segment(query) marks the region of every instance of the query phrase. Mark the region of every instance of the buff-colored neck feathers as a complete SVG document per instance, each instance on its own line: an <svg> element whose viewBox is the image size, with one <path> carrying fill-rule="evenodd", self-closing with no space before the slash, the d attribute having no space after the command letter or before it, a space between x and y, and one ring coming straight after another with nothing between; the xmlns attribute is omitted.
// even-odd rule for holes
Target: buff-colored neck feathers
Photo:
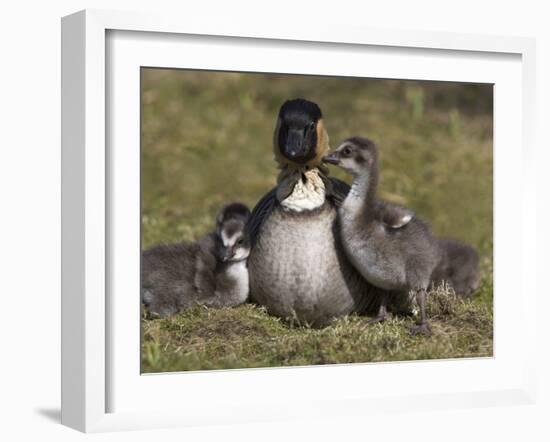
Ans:
<svg viewBox="0 0 550 442"><path fill-rule="evenodd" d="M305 164L297 164L290 161L281 154L278 147L278 139L280 127L280 120L278 120L273 139L275 161L277 162L280 172L277 178L277 198L283 208L289 210L299 212L307 210L312 210L324 204L326 191L324 182L321 176L323 174L328 175L328 169L322 163L322 158L329 152L329 138L321 118L317 123L316 127L317 135L317 143L315 149L315 156Z"/></svg>

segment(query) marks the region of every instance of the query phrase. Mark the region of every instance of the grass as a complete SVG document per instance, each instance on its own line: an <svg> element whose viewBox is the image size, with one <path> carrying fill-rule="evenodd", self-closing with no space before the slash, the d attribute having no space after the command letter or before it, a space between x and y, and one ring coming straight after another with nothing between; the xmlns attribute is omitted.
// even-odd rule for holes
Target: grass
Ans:
<svg viewBox="0 0 550 442"><path fill-rule="evenodd" d="M371 325L365 324L369 318L353 315L336 320L330 325L321 329L301 327L292 327L280 319L267 315L264 308L249 304L235 308L213 309L198 307L171 318L144 322L142 363L144 372L178 371L206 369L260 367L404 360L488 356L492 355L492 310L484 304L470 300L464 301L454 297L441 287L431 292L429 308L433 333L431 337L413 336L408 332L408 326L413 325L413 318L395 317L381 324Z"/></svg>
<svg viewBox="0 0 550 442"><path fill-rule="evenodd" d="M409 206L430 223L436 234L455 237L473 244L482 256L482 286L470 300L462 301L450 297L442 287L430 294L433 334L431 338L410 336L406 328L413 318L396 317L383 324L367 326L367 318L354 315L339 319L323 329L293 327L267 314L260 306L246 305L231 309L213 310L199 307L167 319L142 319L142 370L146 372L442 358L492 355L492 90L488 85L364 79L205 72L143 69L142 74L142 243L144 249L154 244L195 239L212 229L215 212L226 202L237 199L253 206L275 183L276 171L272 157L271 139L278 108L285 99L300 96L317 102L321 106L332 147L351 135L367 135L379 144L381 159L381 193L384 198Z"/></svg>

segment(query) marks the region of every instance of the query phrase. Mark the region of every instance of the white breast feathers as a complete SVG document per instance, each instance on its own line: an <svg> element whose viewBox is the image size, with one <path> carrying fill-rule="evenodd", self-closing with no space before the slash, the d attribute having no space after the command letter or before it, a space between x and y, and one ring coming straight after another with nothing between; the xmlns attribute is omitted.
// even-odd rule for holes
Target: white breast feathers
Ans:
<svg viewBox="0 0 550 442"><path fill-rule="evenodd" d="M290 195L280 202L284 209L298 212L310 210L320 207L325 203L325 185L317 168L309 170L298 171L288 174L279 185L293 185L284 181L289 180L297 180Z"/></svg>

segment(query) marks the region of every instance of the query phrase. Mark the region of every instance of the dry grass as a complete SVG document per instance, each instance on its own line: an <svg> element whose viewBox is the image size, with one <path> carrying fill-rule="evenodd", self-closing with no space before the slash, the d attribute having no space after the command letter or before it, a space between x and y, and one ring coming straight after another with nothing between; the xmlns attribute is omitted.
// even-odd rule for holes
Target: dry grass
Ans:
<svg viewBox="0 0 550 442"><path fill-rule="evenodd" d="M168 319L142 321L143 337L142 367L145 372L288 365L300 365L492 355L492 102L490 86L405 81L158 70L144 70L142 76L142 239L144 248L159 243L195 239L212 228L215 211L226 201L240 200L252 206L274 185L276 172L272 158L271 139L277 109L285 99L300 96L318 102L324 112L325 122L333 146L350 135L366 135L378 142L381 152L381 192L386 198L409 206L430 223L437 234L459 238L476 246L482 258L483 279L481 288L472 299L464 302L450 297L440 288L431 292L430 308L434 333L431 338L409 336L406 325L413 319L399 317L375 326L366 326L366 317L352 316L340 319L321 330L293 327L267 315L262 308L248 305L233 309L211 310L200 307Z"/></svg>
<svg viewBox="0 0 550 442"><path fill-rule="evenodd" d="M336 320L330 325L321 329L302 327L293 327L281 320L268 315L263 308L248 304L236 308L214 309L198 307L171 318L144 322L142 366L144 372L176 371L227 368L262 367L300 365L452 358L492 355L492 313L490 308L470 300L460 300L442 286L430 292L429 312L431 317L432 337L412 336L407 329L413 323L414 317L395 317L381 324L371 325L366 324L368 318L354 315Z"/></svg>

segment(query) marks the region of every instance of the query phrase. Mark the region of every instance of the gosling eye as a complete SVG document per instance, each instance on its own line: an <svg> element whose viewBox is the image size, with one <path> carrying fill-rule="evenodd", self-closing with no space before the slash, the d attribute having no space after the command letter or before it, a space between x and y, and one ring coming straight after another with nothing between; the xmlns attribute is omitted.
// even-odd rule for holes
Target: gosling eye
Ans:
<svg viewBox="0 0 550 442"><path fill-rule="evenodd" d="M343 148L342 153L345 157L347 157L351 156L352 152L352 149L348 146L347 146Z"/></svg>

